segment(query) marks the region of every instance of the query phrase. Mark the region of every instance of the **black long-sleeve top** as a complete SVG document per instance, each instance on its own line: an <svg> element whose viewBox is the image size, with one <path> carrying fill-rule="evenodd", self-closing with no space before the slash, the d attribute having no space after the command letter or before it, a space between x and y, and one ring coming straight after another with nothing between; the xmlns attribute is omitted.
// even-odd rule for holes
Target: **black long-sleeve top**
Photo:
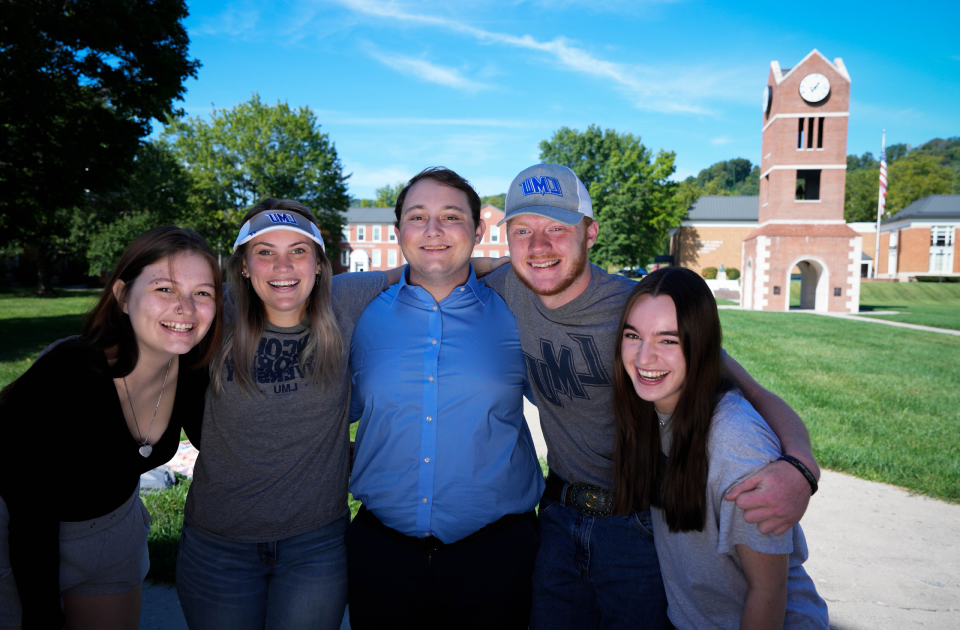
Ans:
<svg viewBox="0 0 960 630"><path fill-rule="evenodd" d="M59 523L94 519L122 506L134 491L141 474L169 461L177 451L181 426L192 440L198 443L208 376L206 369L190 369L197 351L181 356L171 420L148 458L143 458L124 418L119 397L103 353L68 340L50 351L17 380L0 409L0 493L10 513L9 534L10 559L23 610L22 629L62 629L64 622L59 600ZM165 397L173 392L168 383Z"/></svg>

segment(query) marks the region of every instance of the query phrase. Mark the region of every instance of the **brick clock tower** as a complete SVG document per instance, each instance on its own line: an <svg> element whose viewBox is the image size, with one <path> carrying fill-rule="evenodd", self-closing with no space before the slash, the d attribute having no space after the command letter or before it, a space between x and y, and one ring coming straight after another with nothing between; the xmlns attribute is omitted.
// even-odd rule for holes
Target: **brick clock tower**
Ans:
<svg viewBox="0 0 960 630"><path fill-rule="evenodd" d="M791 275L796 267L801 275L800 308L836 312L858 312L859 304L862 237L846 225L844 218L845 179L850 78L841 58L830 61L814 49L793 68L781 68L777 61L772 61L763 100L759 227L743 241L741 268L743 272L742 307L753 310L784 311L790 308Z"/></svg>

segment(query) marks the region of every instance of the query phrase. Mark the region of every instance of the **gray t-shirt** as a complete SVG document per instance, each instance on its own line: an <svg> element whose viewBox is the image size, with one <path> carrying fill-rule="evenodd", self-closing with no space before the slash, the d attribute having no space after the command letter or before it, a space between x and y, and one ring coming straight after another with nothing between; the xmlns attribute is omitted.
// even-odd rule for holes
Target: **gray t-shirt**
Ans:
<svg viewBox="0 0 960 630"><path fill-rule="evenodd" d="M612 400L612 383L618 324L626 298L637 283L621 276L608 274L593 264L590 285L574 300L556 309L549 309L542 305L537 295L520 282L510 265L505 265L483 278L482 282L502 296L516 317L533 393L548 450L549 467L569 482L591 483L608 489L612 488L612 465L615 437L615 427Z"/></svg>
<svg viewBox="0 0 960 630"><path fill-rule="evenodd" d="M782 450L778 439L750 404L735 390L724 396L715 409L709 439L709 463L706 522L703 531L671 533L661 509L651 508L654 538L668 601L668 618L679 630L692 629L736 630L740 625L742 609L747 593L747 584L735 547L739 543L764 554L789 554L788 597L784 628L825 630L828 626L827 606L801 565L809 556L804 536L799 524L780 536L760 534L757 525L744 522L743 511L733 502L724 500L723 495L731 488L779 457ZM664 454L668 455L671 435L669 417L661 415L661 443Z"/></svg>
<svg viewBox="0 0 960 630"><path fill-rule="evenodd" d="M233 378L233 364L225 366L222 376L225 393L217 397L211 386L206 394L200 451L185 508L185 518L189 525L229 539L261 542L294 536L330 523L343 514L347 504L350 384L347 366L352 335L356 323L368 303L389 284L383 272L345 273L334 277L332 304L343 338L342 372L326 389L311 383L309 368L299 365L298 356L309 335L309 327L300 325L286 329L269 324L260 341L255 357L256 383L261 395L243 393Z"/></svg>

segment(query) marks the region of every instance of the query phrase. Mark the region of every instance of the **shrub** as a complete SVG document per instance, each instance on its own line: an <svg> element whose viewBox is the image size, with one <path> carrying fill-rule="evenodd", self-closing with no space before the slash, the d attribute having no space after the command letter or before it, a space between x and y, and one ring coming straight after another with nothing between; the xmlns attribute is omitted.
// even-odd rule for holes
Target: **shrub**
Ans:
<svg viewBox="0 0 960 630"><path fill-rule="evenodd" d="M728 280L736 280L740 278L740 273L738 269L734 268L728 268L726 271L726 275Z"/></svg>
<svg viewBox="0 0 960 630"><path fill-rule="evenodd" d="M177 484L166 489L143 493L141 497L152 518L148 542L150 561L150 568L147 578L153 581L173 583L175 579L176 562L183 519L183 509L190 484L192 480L176 473Z"/></svg>
<svg viewBox="0 0 960 630"><path fill-rule="evenodd" d="M708 267L701 270L701 274L703 278L708 279L716 279L718 271L716 267Z"/></svg>
<svg viewBox="0 0 960 630"><path fill-rule="evenodd" d="M932 282L937 283L941 282L946 283L955 283L960 282L960 277L952 276L916 276L916 282Z"/></svg>

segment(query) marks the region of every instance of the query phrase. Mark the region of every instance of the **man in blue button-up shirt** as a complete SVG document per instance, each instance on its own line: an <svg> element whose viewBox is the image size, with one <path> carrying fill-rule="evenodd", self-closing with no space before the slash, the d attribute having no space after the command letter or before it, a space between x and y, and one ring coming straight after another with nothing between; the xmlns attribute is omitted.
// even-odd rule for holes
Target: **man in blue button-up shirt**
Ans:
<svg viewBox="0 0 960 630"><path fill-rule="evenodd" d="M448 169L428 169L412 179L397 200L397 236L408 265L402 281L377 297L361 316L353 336L350 361L353 386L351 421L359 421L350 490L365 506L347 532L351 626L357 629L406 626L527 628L529 617L532 567L539 544L533 511L543 492L544 481L522 410L522 397L530 389L516 321L500 296L477 282L469 261L474 245L480 242L485 227L479 216L480 199L467 182Z"/></svg>

